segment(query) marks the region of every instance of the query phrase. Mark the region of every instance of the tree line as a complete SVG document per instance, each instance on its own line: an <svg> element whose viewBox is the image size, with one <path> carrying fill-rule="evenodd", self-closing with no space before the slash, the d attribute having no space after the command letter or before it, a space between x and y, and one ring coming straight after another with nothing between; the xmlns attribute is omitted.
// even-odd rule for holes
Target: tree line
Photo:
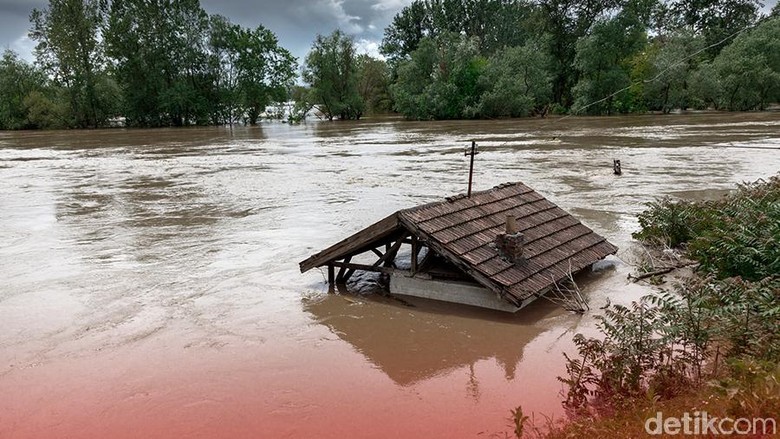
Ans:
<svg viewBox="0 0 780 439"><path fill-rule="evenodd" d="M354 39L338 29L329 35L318 35L301 66L267 27L244 28L219 15L208 15L196 0L50 0L47 8L32 10L30 36L36 43L34 65L7 50L0 61L0 129L98 127L120 122L129 126L150 127L195 125L256 124L270 104L291 101L290 121L302 120L311 109L327 119L357 119L368 113L396 111L411 119L499 118L549 114L608 114L712 108L730 110L764 109L780 99L780 5L768 16L761 16L759 0L421 0L415 0L399 12L385 30L381 50L384 60L357 53Z"/></svg>
<svg viewBox="0 0 780 439"><path fill-rule="evenodd" d="M29 36L36 44L34 66L25 62L15 53L6 50L0 65L0 129L41 128L90 128L110 125L121 117L128 126L148 127L245 123L255 124L270 103L286 99L297 72L296 59L279 45L276 35L261 25L253 29L240 26L219 15L208 15L196 0L129 0L109 2L98 0L50 0L47 9L31 11Z"/></svg>

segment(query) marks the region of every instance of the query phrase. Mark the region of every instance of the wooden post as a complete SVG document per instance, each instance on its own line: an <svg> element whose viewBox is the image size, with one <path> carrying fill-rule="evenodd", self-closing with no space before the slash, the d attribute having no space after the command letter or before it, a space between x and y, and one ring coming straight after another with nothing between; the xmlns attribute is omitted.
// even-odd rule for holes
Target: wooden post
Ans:
<svg viewBox="0 0 780 439"><path fill-rule="evenodd" d="M416 273L418 265L418 259L419 245L417 237L414 234L411 239L411 274L413 275Z"/></svg>
<svg viewBox="0 0 780 439"><path fill-rule="evenodd" d="M470 156L470 161L469 176L467 196L469 199L471 195L472 185L473 172L474 160L474 156L478 154L476 150L476 142L472 141L471 151L466 151L465 154L466 156Z"/></svg>
<svg viewBox="0 0 780 439"><path fill-rule="evenodd" d="M327 269L328 267L328 282L332 287L335 283L335 274L334 265L332 264L328 264Z"/></svg>

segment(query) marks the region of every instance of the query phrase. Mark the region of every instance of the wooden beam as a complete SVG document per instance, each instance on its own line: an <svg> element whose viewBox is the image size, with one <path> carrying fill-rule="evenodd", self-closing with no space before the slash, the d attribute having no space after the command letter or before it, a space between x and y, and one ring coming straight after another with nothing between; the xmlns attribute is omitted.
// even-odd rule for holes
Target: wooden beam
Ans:
<svg viewBox="0 0 780 439"><path fill-rule="evenodd" d="M401 246L404 236L400 236L396 242L391 248L390 243L386 244L387 248L386 252L372 265L375 267L387 262L387 258L392 258ZM387 266L387 264L384 265Z"/></svg>
<svg viewBox="0 0 780 439"><path fill-rule="evenodd" d="M386 267L394 266L394 259L398 252L406 237L406 234L400 236L393 246L387 251L383 257L384 261L378 261Z"/></svg>
<svg viewBox="0 0 780 439"><path fill-rule="evenodd" d="M341 267L336 278L336 283L342 284L346 282L344 278L345 273L347 268L342 265L338 265L338 263L334 262L333 263L334 266L339 266ZM351 259L351 256L348 257L344 259L344 263L349 263Z"/></svg>
<svg viewBox="0 0 780 439"><path fill-rule="evenodd" d="M362 264L343 262L333 262L333 266L340 267L343 269L367 271L372 272L391 273L395 270L393 268L380 266Z"/></svg>

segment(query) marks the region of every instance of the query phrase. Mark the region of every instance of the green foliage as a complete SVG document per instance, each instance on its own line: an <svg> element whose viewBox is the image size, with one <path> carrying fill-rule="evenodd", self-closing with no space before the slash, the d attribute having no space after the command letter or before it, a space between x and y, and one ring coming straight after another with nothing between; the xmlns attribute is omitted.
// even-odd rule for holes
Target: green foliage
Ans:
<svg viewBox="0 0 780 439"><path fill-rule="evenodd" d="M704 47L704 39L683 31L671 35L665 39L657 39L652 42L652 48L651 67L647 73L646 79L651 80L646 85L643 91L649 109L668 113L674 109L686 109L691 106L690 90L691 76L697 64L697 59L688 57Z"/></svg>
<svg viewBox="0 0 780 439"><path fill-rule="evenodd" d="M587 339L580 334L574 338L580 358L566 356L568 376L559 379L569 387L567 403L576 408L587 407L594 398L614 407L647 395L669 399L719 375L724 360L730 365L730 376L718 386L735 397L743 409L758 413L768 407L777 408L778 401L777 370L762 369L760 365L780 363L780 176L768 180L740 186L736 192L716 201L700 202L676 202L666 199L653 203L640 216L641 231L633 236L646 242L676 246L687 245L687 256L699 261L704 275L690 278L670 291L646 297L629 308L617 305L607 308L598 325L604 339Z"/></svg>
<svg viewBox="0 0 780 439"><path fill-rule="evenodd" d="M44 74L18 57L14 52L7 50L0 61L0 130L32 128L37 126L30 124L26 108L23 103L24 99L33 92L39 92L45 88L45 79Z"/></svg>
<svg viewBox="0 0 780 439"><path fill-rule="evenodd" d="M398 70L398 79L391 89L397 111L412 119L451 119L472 117L479 98L479 83L480 77L486 66L486 60L478 55L476 40L452 34L448 34L436 40L428 38L423 40L417 50L412 53L411 59L400 63Z"/></svg>
<svg viewBox="0 0 780 439"><path fill-rule="evenodd" d="M552 97L552 78L550 72L551 61L540 42L528 42L522 47L508 47L499 51L489 59L483 73L477 82L482 94L474 114L484 117L511 117L526 116L533 113L539 113L550 104Z"/></svg>
<svg viewBox="0 0 780 439"><path fill-rule="evenodd" d="M612 19L600 22L595 25L590 35L577 41L577 52L574 63L581 76L579 81L573 89L575 103L572 110L576 113L583 112L594 114L611 114L617 112L628 112L633 110L629 93L616 93L630 84L630 64L628 60L645 45L645 32L639 21L633 16L619 15Z"/></svg>
<svg viewBox="0 0 780 439"><path fill-rule="evenodd" d="M364 108L364 103L358 88L358 65L353 38L348 36L338 29L328 36L318 35L311 50L306 58L303 70L303 80L310 86L313 102L317 104L322 112L331 120L335 117L342 119L359 119L362 115Z"/></svg>
<svg viewBox="0 0 780 439"><path fill-rule="evenodd" d="M637 216L641 229L633 234L634 238L653 245L664 246L676 248L690 241L701 229L699 218L701 209L699 204L682 200L678 201L667 197L647 204L648 208Z"/></svg>
<svg viewBox="0 0 780 439"><path fill-rule="evenodd" d="M410 5L402 9L394 18L391 24L386 28L381 50L394 64L402 60L408 60L412 53L417 50L425 38L437 39L448 34L462 35L477 42L479 54L487 56L508 46L518 46L523 44L528 36L529 20L532 10L530 2L498 0L414 0Z"/></svg>
<svg viewBox="0 0 780 439"><path fill-rule="evenodd" d="M519 47L506 47L487 59L479 54L478 41L454 34L447 34L436 39L426 38L412 54L410 59L399 64L396 83L391 86L396 110L413 119L438 119L515 117L543 111L550 103L552 93L549 69L551 61L542 49L543 43L529 42Z"/></svg>
<svg viewBox="0 0 780 439"><path fill-rule="evenodd" d="M68 108L60 102L64 101L58 96L52 98L40 91L32 91L25 96L22 103L24 111L26 114L25 127L44 129L65 128L68 126L66 119Z"/></svg>
<svg viewBox="0 0 780 439"><path fill-rule="evenodd" d="M386 30L381 49L388 62L356 55L353 38L339 31L317 38L301 72L309 89L307 100L297 105L295 121L314 105L330 118L357 119L365 112L384 112L394 108L410 119L488 118L571 113L605 114L697 108L740 110L764 109L780 100L780 25L776 6L770 17L759 17L759 0L461 0L414 0L397 14ZM0 68L1 81L0 128L75 127L101 127L122 116L129 125L142 127L212 124L256 123L270 104L288 100L297 67L295 58L280 46L275 35L262 26L252 29L233 24L224 17L207 15L197 0L49 0L47 8L32 10L30 36L36 43L36 69L7 60ZM26 118L26 108L37 109L33 119ZM22 103L33 90L41 93L31 96L27 108ZM9 82L14 75L23 75L30 79Z"/></svg>
<svg viewBox="0 0 780 439"><path fill-rule="evenodd" d="M763 4L760 0L671 0L666 2L666 8L669 13L668 22L669 27L673 29L685 28L695 32L704 38L708 56L712 59L720 53L724 46L717 44L733 35L737 32L755 23L759 17L759 11Z"/></svg>
<svg viewBox="0 0 780 439"><path fill-rule="evenodd" d="M29 17L32 25L29 35L31 39L37 42L35 53L39 64L46 73L53 77L55 82L68 91L69 111L70 124L77 127L95 127L105 124L107 110L100 107L101 101L97 93L97 84L103 68L104 62L100 37L100 30L103 24L103 18L98 0L49 0L48 7L42 10L34 9Z"/></svg>
<svg viewBox="0 0 780 439"><path fill-rule="evenodd" d="M713 273L720 278L738 276L755 281L780 273L780 177L776 176L766 181L760 181L750 184L741 185L736 192L716 201L698 202L675 201L665 199L649 204L649 208L639 215L640 231L634 234L635 238L652 244L676 247L687 245L689 256L700 262L702 270Z"/></svg>
<svg viewBox="0 0 780 439"><path fill-rule="evenodd" d="M766 20L754 29L737 37L732 44L725 48L715 60L713 66L718 74L721 86L721 105L730 110L740 110L765 109L768 104L780 100L780 17Z"/></svg>
<svg viewBox="0 0 780 439"><path fill-rule="evenodd" d="M389 112L392 108L392 101L389 90L390 80L390 73L387 65L384 61L373 58L367 55L361 55L357 57L358 91L364 103L367 112L372 113L384 113Z"/></svg>
<svg viewBox="0 0 780 439"><path fill-rule="evenodd" d="M718 374L718 368L725 359L748 358L758 361L780 361L780 279L776 277L758 282L749 282L738 279L717 280L710 277L690 279L675 287L674 291L648 296L628 307L614 305L606 309L604 315L599 317L599 328L604 338L586 338L579 333L574 339L579 358L572 358L565 354L568 376L559 378L568 388L566 405L581 410L593 401L613 407L628 404L647 395L669 399L705 382Z"/></svg>
<svg viewBox="0 0 780 439"><path fill-rule="evenodd" d="M719 393L728 398L731 402L730 412L740 417L759 418L768 418L776 416L780 411L780 363L767 361L760 361L748 358L740 358L729 361L730 375L715 382L715 387Z"/></svg>

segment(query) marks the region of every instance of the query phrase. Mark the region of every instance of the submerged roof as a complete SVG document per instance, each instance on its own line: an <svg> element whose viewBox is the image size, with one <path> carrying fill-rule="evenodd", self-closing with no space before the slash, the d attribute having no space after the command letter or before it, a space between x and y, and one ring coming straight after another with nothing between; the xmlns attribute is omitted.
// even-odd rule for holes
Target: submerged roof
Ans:
<svg viewBox="0 0 780 439"><path fill-rule="evenodd" d="M375 248L379 241L409 233L423 241L433 250L463 270L481 284L518 304L536 294L544 292L568 276L617 251L616 247L584 225L578 220L522 183L506 183L486 191L474 192L470 198L462 195L408 209L401 210L301 262L300 267L302 272L348 256ZM493 244L497 235L504 232L506 217L514 216L525 239L523 254L525 262L515 264L501 257Z"/></svg>

